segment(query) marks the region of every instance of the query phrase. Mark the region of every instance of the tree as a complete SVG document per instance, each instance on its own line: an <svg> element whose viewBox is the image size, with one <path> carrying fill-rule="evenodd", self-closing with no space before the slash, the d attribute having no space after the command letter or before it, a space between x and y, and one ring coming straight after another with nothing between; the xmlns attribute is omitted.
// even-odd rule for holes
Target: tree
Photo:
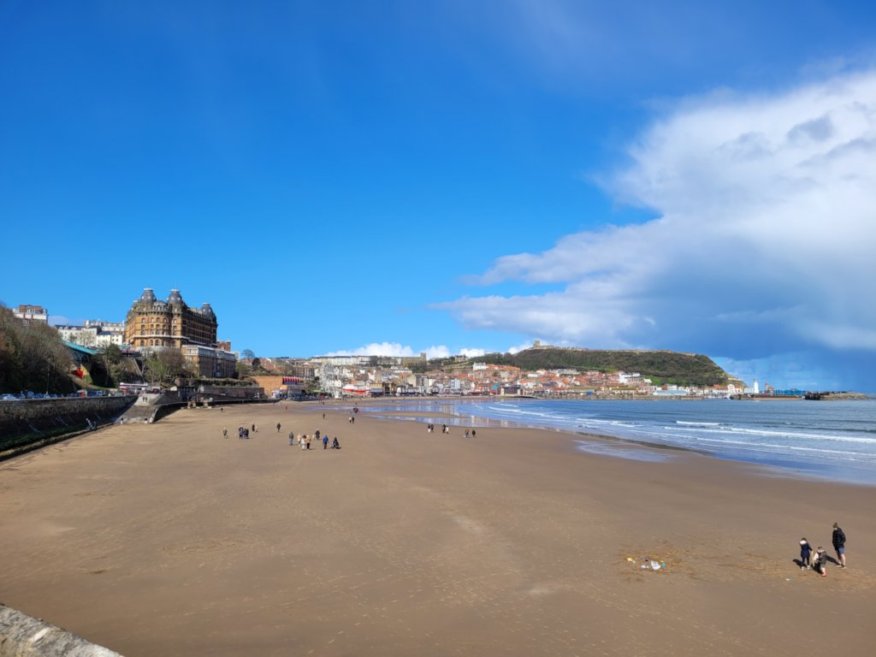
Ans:
<svg viewBox="0 0 876 657"><path fill-rule="evenodd" d="M255 353L250 349L244 349L241 353L241 358L244 359L249 360L253 360L255 357Z"/></svg>
<svg viewBox="0 0 876 657"><path fill-rule="evenodd" d="M118 386L119 383L126 382L132 382L141 380L140 373L135 361L130 357L126 356L118 346L114 344L110 344L103 349L100 358L110 380L109 385Z"/></svg>
<svg viewBox="0 0 876 657"><path fill-rule="evenodd" d="M176 349L169 348L157 350L151 353L144 362L145 376L152 385L169 385L177 378L189 376L185 361L180 351Z"/></svg>
<svg viewBox="0 0 876 657"><path fill-rule="evenodd" d="M251 375L252 371L252 367L246 363L238 360L236 367L237 379L246 379Z"/></svg>
<svg viewBox="0 0 876 657"><path fill-rule="evenodd" d="M108 365L117 365L122 361L123 355L121 350L118 345L110 344L103 349L103 356Z"/></svg>
<svg viewBox="0 0 876 657"><path fill-rule="evenodd" d="M65 393L76 389L70 374L73 368L73 361L69 351L64 345L56 329L40 322L25 322L14 316L11 310L0 305L0 392L19 392L25 390L56 393Z"/></svg>

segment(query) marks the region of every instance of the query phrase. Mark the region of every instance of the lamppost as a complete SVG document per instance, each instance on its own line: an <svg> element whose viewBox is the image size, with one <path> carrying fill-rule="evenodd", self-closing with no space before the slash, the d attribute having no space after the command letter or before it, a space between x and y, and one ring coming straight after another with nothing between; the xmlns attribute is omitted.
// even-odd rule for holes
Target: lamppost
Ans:
<svg viewBox="0 0 876 657"><path fill-rule="evenodd" d="M49 358L47 358L46 365L46 394L48 397L49 391L51 362Z"/></svg>

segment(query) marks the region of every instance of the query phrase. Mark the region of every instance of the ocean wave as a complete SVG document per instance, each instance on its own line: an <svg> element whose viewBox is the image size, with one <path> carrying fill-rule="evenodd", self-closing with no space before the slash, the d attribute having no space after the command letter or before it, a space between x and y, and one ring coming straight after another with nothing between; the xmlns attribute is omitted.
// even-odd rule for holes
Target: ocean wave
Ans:
<svg viewBox="0 0 876 657"><path fill-rule="evenodd" d="M674 424L682 426L703 427L715 427L722 426L722 423L718 422L692 421L676 420Z"/></svg>

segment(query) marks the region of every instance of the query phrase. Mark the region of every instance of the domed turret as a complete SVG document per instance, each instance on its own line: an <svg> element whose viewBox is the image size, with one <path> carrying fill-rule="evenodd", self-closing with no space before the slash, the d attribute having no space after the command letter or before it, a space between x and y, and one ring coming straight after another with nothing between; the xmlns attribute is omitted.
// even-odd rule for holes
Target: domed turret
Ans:
<svg viewBox="0 0 876 657"><path fill-rule="evenodd" d="M153 289L149 288L145 288L139 300L142 303L147 304L151 304L155 302L156 298Z"/></svg>
<svg viewBox="0 0 876 657"><path fill-rule="evenodd" d="M179 305L183 304L183 300L180 294L178 289L172 289L168 298L167 302L170 304Z"/></svg>
<svg viewBox="0 0 876 657"><path fill-rule="evenodd" d="M201 312L204 314L215 318L215 314L210 304L205 302L201 307Z"/></svg>

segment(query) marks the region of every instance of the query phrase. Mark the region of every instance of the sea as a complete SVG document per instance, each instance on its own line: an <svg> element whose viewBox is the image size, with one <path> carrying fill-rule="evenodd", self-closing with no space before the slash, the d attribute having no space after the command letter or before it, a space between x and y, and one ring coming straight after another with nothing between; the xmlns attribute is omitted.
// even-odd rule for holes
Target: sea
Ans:
<svg viewBox="0 0 876 657"><path fill-rule="evenodd" d="M464 428L501 427L528 427L607 437L613 440L598 441L582 438L576 440L578 450L629 459L657 461L674 458L671 450L644 449L642 444L692 450L718 458L756 464L777 475L799 476L870 486L876 485L876 399L822 401L794 400L542 400L532 399L466 400L407 400L366 406L361 410L370 414L457 427L456 434Z"/></svg>

